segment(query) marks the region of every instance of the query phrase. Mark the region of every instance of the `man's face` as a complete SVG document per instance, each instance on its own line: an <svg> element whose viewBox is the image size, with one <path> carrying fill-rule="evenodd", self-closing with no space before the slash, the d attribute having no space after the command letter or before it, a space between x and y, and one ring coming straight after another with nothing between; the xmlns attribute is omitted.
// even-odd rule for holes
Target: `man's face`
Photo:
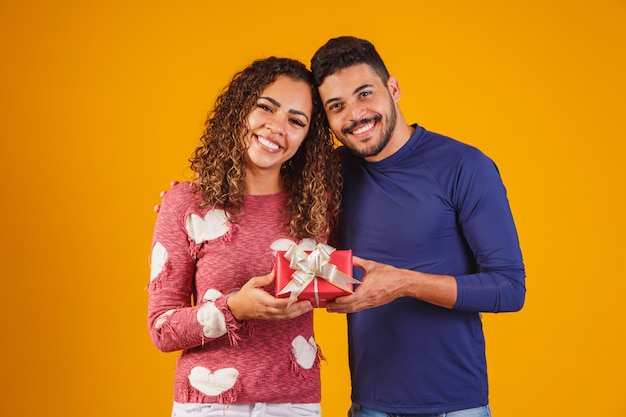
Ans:
<svg viewBox="0 0 626 417"><path fill-rule="evenodd" d="M399 98L399 92L395 79L391 76L386 86L377 74L366 64L360 64L355 66L343 69L327 77L319 88L320 94L330 126L337 137L343 144L359 156L372 160L383 159L386 155L379 155L391 140L395 130L397 118L396 103Z"/></svg>

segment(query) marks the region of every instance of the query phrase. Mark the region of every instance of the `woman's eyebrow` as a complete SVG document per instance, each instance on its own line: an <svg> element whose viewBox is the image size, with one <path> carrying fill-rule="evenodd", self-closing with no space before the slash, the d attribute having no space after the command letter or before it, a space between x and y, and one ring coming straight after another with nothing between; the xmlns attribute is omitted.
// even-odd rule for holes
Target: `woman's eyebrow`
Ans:
<svg viewBox="0 0 626 417"><path fill-rule="evenodd" d="M264 99L269 101L274 105L279 108L281 107L281 104L273 98L265 96L262 96L258 98L260 99ZM306 118L307 121L309 121L309 117L304 112L294 109L290 109L288 113L300 115Z"/></svg>

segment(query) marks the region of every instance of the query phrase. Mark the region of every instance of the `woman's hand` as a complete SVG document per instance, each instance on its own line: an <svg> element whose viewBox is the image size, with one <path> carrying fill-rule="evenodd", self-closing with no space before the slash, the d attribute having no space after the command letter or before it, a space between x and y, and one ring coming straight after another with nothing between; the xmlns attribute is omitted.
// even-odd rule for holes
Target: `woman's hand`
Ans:
<svg viewBox="0 0 626 417"><path fill-rule="evenodd" d="M275 270L266 275L251 278L240 290L228 297L227 302L229 308L234 317L238 320L257 319L269 320L292 319L312 310L313 308L309 301L299 301L294 303L288 307L288 298L277 298L270 294L263 288L273 282L275 278Z"/></svg>

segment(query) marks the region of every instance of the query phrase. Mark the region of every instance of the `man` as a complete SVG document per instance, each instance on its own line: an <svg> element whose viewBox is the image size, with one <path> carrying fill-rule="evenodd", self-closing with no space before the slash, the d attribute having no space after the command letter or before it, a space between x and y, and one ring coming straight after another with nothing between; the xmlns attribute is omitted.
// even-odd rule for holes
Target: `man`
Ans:
<svg viewBox="0 0 626 417"><path fill-rule="evenodd" d="M520 311L525 300L525 272L517 234L503 184L495 164L477 149L405 121L398 104L401 95L397 80L390 74L371 42L351 37L341 37L330 40L314 54L311 65L331 128L344 147L339 148L344 170L343 213L340 223L340 246L353 249L355 264L365 272L361 283L352 295L341 297L327 307L329 312L348 313L349 359L352 383L352 403L349 416L435 416L474 417L490 415L484 338L480 312Z"/></svg>

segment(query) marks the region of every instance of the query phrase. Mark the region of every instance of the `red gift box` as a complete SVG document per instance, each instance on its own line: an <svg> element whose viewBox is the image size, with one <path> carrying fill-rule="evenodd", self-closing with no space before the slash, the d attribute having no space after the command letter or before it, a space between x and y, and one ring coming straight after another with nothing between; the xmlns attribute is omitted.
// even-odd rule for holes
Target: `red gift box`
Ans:
<svg viewBox="0 0 626 417"><path fill-rule="evenodd" d="M337 250L325 244L324 246L333 250L330 254L330 259L328 263L334 265L336 269L346 275L345 280L351 280L351 282L343 282L341 286L347 289L340 288L322 277L316 275L301 291L297 297L297 301L307 300L311 301L313 307L325 307L328 301L332 301L338 297L351 294L353 289L353 284L360 282L352 278L352 250ZM296 286L292 276L296 270L290 267L291 261L284 256L289 251L277 251L276 256L276 264L275 269L276 273L275 292L276 297L285 298L290 297L291 291L280 294L287 285ZM309 255L315 251L299 251L304 254Z"/></svg>

